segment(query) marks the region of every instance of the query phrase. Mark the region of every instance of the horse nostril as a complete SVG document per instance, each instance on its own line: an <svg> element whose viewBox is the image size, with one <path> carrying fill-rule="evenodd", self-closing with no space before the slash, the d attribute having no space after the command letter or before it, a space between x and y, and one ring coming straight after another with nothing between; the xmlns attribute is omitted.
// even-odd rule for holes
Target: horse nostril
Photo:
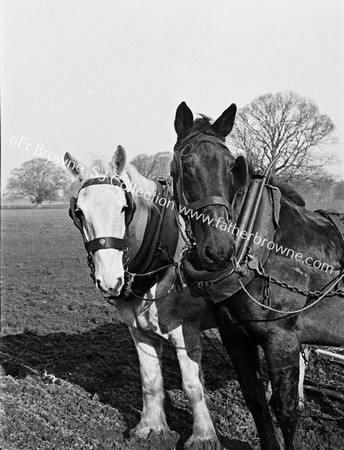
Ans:
<svg viewBox="0 0 344 450"><path fill-rule="evenodd" d="M96 279L96 286L98 290L103 291L103 289L101 285L101 283L99 279Z"/></svg>
<svg viewBox="0 0 344 450"><path fill-rule="evenodd" d="M116 285L116 289L121 289L122 285L123 287L124 282L123 277L119 277Z"/></svg>
<svg viewBox="0 0 344 450"><path fill-rule="evenodd" d="M204 257L205 255L206 259L211 260L213 259L213 255L212 254L209 246L206 246L204 252Z"/></svg>
<svg viewBox="0 0 344 450"><path fill-rule="evenodd" d="M124 283L124 281L123 277L119 277L112 288L110 285L109 287L105 288L100 279L96 279L96 288L102 292L102 293L106 293L118 291L121 289Z"/></svg>

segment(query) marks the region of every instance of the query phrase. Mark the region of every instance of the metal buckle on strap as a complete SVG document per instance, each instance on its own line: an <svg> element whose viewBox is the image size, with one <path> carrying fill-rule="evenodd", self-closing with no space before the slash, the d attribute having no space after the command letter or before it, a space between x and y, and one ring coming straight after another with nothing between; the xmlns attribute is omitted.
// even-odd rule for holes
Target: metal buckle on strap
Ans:
<svg viewBox="0 0 344 450"><path fill-rule="evenodd" d="M213 283L212 281L200 281L198 282L197 283L198 288L206 288L214 284Z"/></svg>

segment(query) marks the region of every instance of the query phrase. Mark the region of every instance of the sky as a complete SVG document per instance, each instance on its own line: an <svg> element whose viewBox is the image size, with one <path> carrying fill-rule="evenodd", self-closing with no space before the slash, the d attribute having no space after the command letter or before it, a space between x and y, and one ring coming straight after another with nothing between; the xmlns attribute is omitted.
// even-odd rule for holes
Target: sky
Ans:
<svg viewBox="0 0 344 450"><path fill-rule="evenodd" d="M292 91L309 98L318 105L320 112L329 116L336 126L337 143L320 150L332 151L344 162L344 2L340 0L178 0L3 0L2 8L2 186L12 170L28 160L43 155L61 165L64 152L68 151L86 165L95 157L100 156L110 160L118 144L126 149L129 160L139 153L153 154L159 151L172 151L176 140L173 123L177 106L184 100L194 113L203 113L215 119L233 102L240 108L262 94ZM328 169L344 180L344 163L339 161Z"/></svg>

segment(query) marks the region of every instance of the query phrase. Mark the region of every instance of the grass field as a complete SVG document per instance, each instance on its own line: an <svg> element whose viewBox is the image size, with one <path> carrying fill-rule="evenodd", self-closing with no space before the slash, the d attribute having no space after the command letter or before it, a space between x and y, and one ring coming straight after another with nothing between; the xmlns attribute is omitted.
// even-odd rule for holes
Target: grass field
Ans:
<svg viewBox="0 0 344 450"><path fill-rule="evenodd" d="M67 209L2 209L2 283L1 404L0 417L1 423L0 446L1 450L138 449L181 449L192 431L192 420L190 408L181 388L181 378L173 348L167 343L163 360L166 397L167 420L173 433L168 437L151 436L149 442L138 442L129 432L138 423L142 406L139 367L135 349L126 326L121 323L114 307L108 305L94 287L90 278L81 238L69 218ZM258 449L259 445L254 425L243 401L233 369L214 333L209 333L208 339L203 340L203 369L210 408L224 444L232 449ZM305 449L344 449L344 404L320 397L307 397L302 422ZM343 391L343 366L317 360L312 356L310 369L307 375L307 382Z"/></svg>

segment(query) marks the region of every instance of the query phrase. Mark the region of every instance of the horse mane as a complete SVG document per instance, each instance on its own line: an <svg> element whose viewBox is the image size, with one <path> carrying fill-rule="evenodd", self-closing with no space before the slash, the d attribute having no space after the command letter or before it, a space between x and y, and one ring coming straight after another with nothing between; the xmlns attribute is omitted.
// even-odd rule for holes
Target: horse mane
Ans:
<svg viewBox="0 0 344 450"><path fill-rule="evenodd" d="M112 176L113 172L111 168L109 163L104 163L101 159L97 158L91 162L91 164L85 169L84 178L85 179L86 179L105 176Z"/></svg>
<svg viewBox="0 0 344 450"><path fill-rule="evenodd" d="M305 207L306 203L302 196L298 193L296 189L291 186L290 183L284 182L283 181L274 183L274 181L272 181L273 185L279 188L284 198L286 198L298 206Z"/></svg>
<svg viewBox="0 0 344 450"><path fill-rule="evenodd" d="M200 114L201 117L195 119L192 128L192 132L202 132L203 134L210 135L217 135L214 131L211 126L212 122L212 119L207 116Z"/></svg>
<svg viewBox="0 0 344 450"><path fill-rule="evenodd" d="M214 136L218 137L214 131L211 126L212 124L212 119L202 114L198 114L201 116L194 120L193 125L188 129L178 136L177 141L175 146L175 150L177 149L180 142L186 139L190 136L201 134L209 136Z"/></svg>
<svg viewBox="0 0 344 450"><path fill-rule="evenodd" d="M140 174L135 166L131 164L128 164L125 168L124 170L127 174L132 184L135 185L140 188L145 192L150 192L153 197L155 190L155 184L153 180L147 178ZM143 200L146 200L141 196L139 197Z"/></svg>
<svg viewBox="0 0 344 450"><path fill-rule="evenodd" d="M128 187L130 191L132 186L135 186L136 191L139 187L145 193L150 193L152 200L148 200L141 195L136 195L134 190L132 190L133 195L138 203L140 203L141 207L149 211L153 208L157 210L157 206L153 202L153 198L156 191L156 185L154 181L145 177L139 173L136 167L132 164L128 164L124 169L124 171L127 175L130 181L131 186Z"/></svg>
<svg viewBox="0 0 344 450"><path fill-rule="evenodd" d="M282 180L278 180L274 177L271 177L269 184L273 186L278 188L281 192L283 198L298 206L302 207L306 207L306 202L296 189L292 186L290 182L287 182ZM253 168L253 164L251 160L248 160L248 164L249 172L250 176L253 177L257 175L258 171Z"/></svg>

